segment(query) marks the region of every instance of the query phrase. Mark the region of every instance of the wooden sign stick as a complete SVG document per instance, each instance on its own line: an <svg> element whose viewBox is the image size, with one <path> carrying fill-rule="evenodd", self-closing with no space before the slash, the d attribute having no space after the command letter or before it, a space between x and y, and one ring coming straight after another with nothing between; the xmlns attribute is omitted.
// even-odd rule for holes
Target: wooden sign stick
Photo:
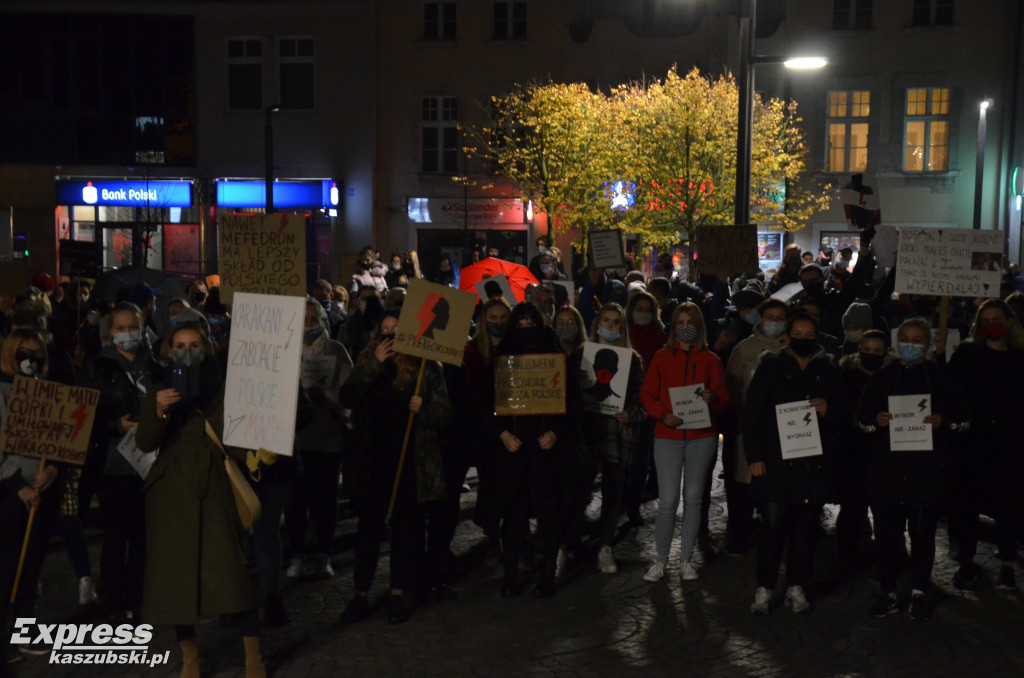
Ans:
<svg viewBox="0 0 1024 678"><path fill-rule="evenodd" d="M390 524L391 519L396 500L412 428L415 415L411 410L408 416L407 424L392 490L388 510L386 517L386 524ZM418 396L419 394L425 370L426 360L422 357L414 393L414 397Z"/></svg>
<svg viewBox="0 0 1024 678"><path fill-rule="evenodd" d="M23 569L35 516L37 511L38 505L30 508L25 534L17 568L13 586L10 597L10 604L14 604L17 594ZM40 464L39 473L42 473L46 464L46 458L40 460Z"/></svg>

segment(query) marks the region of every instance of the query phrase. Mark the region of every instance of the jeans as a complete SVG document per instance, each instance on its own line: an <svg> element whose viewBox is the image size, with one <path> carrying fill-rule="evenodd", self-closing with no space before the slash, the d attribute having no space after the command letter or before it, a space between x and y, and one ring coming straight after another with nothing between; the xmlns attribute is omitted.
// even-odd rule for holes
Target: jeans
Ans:
<svg viewBox="0 0 1024 678"><path fill-rule="evenodd" d="M675 517L680 497L680 485L682 480L684 509L681 532L682 560L689 560L693 552L701 521L702 500L710 466L714 463L717 447L717 435L689 440L654 439L654 459L658 477L659 495L658 512L655 525L656 558L659 563L667 564L675 525Z"/></svg>

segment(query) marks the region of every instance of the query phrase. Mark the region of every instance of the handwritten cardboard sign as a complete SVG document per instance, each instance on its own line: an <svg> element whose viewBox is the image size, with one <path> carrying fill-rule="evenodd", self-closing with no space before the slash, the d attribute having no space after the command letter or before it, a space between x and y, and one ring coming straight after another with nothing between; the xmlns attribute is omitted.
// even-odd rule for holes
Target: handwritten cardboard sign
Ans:
<svg viewBox="0 0 1024 678"><path fill-rule="evenodd" d="M218 225L220 252L221 301L230 305L236 292L297 296L306 296L306 256L305 227L303 218L285 214L263 215L257 214L228 214L219 216Z"/></svg>
<svg viewBox="0 0 1024 678"><path fill-rule="evenodd" d="M99 390L65 385L52 381L27 378L19 375L14 378L8 403L8 409L0 439L0 452L80 465L84 464L100 395Z"/></svg>
<svg viewBox="0 0 1024 678"><path fill-rule="evenodd" d="M702 384L696 384L687 386L669 387L668 392L672 406L673 414L683 420L677 429L702 429L712 427L712 422L708 405L702 396L706 386Z"/></svg>
<svg viewBox="0 0 1024 678"><path fill-rule="evenodd" d="M593 267L599 269L623 267L625 265L622 232L618 230L610 230L606 231L594 231L589 234L589 245Z"/></svg>
<svg viewBox="0 0 1024 678"><path fill-rule="evenodd" d="M264 448L278 454L291 456L293 452L296 410L300 376L305 300L299 297L242 293L237 293L234 300L224 401L224 423L223 444L249 449Z"/></svg>
<svg viewBox="0 0 1024 678"><path fill-rule="evenodd" d="M604 414L613 414L624 411L632 361L633 351L628 348L600 344L595 342L586 342L583 346L580 375L580 382L584 410Z"/></svg>
<svg viewBox="0 0 1024 678"><path fill-rule="evenodd" d="M1005 232L991 230L914 228L906 227L899 230L896 263L895 292L939 296L980 297L999 297L1001 266Z"/></svg>
<svg viewBox="0 0 1024 678"><path fill-rule="evenodd" d="M779 438L781 447L781 455L784 460L813 456L819 456L823 454L817 415L815 408L809 401L799 401L776 405L776 412Z"/></svg>
<svg viewBox="0 0 1024 678"><path fill-rule="evenodd" d="M759 267L757 225L737 225L735 226L709 226L697 227L698 263L701 274L712 274L724 278L731 274L756 272Z"/></svg>
<svg viewBox="0 0 1024 678"><path fill-rule="evenodd" d="M412 279L401 311L393 345L396 352L461 366L477 297L472 293L416 279Z"/></svg>
<svg viewBox="0 0 1024 678"><path fill-rule="evenodd" d="M920 394L916 395L888 396L888 410L894 417L889 423L890 450L895 451L933 451L932 426L924 422L924 418L931 415L932 399L929 394Z"/></svg>
<svg viewBox="0 0 1024 678"><path fill-rule="evenodd" d="M564 354L527 354L511 356L501 356L495 359L495 414L499 416L549 414L566 414L566 358Z"/></svg>

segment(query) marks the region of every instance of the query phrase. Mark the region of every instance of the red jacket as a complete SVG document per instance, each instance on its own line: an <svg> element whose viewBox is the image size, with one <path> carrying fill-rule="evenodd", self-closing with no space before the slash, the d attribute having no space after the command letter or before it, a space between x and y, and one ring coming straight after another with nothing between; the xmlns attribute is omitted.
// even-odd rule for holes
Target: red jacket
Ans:
<svg viewBox="0 0 1024 678"><path fill-rule="evenodd" d="M725 412L728 404L728 396L725 384L724 373L720 358L709 349L694 349L686 351L673 347L660 349L651 361L641 392L642 403L649 415L657 421L655 432L657 438L677 440L687 440L718 435L716 424L704 429L673 429L660 422L665 414L673 413L670 399L668 388L702 383L717 396L708 406L713 418Z"/></svg>

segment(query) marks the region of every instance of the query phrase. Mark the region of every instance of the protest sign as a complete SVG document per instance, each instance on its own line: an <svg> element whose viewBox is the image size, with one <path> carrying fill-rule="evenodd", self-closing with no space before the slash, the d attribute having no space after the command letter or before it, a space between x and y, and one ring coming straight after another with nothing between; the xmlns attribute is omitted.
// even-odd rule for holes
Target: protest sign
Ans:
<svg viewBox="0 0 1024 678"><path fill-rule="evenodd" d="M895 292L900 293L940 296L978 297L998 297L1000 289L1002 256L1005 232L991 230L913 228L906 227L899 230L896 263Z"/></svg>
<svg viewBox="0 0 1024 678"><path fill-rule="evenodd" d="M338 357L333 355L325 355L323 356L303 356L301 363L300 383L302 387L307 389L314 388L326 389L337 383Z"/></svg>
<svg viewBox="0 0 1024 678"><path fill-rule="evenodd" d="M158 450L148 452L144 452L137 447L136 438L138 427L134 425L124 436L117 446L117 450L143 480L145 480L150 469L158 456Z"/></svg>
<svg viewBox="0 0 1024 678"><path fill-rule="evenodd" d="M284 214L265 215L257 214L224 214L218 218L221 288L221 302L230 305L236 292L297 296L306 296L306 248L304 220L294 215Z"/></svg>
<svg viewBox="0 0 1024 678"><path fill-rule="evenodd" d="M523 355L501 356L495 359L495 414L499 416L547 414L566 414L566 392L565 387L566 363L564 354L527 354Z"/></svg>
<svg viewBox="0 0 1024 678"><path fill-rule="evenodd" d="M580 374L579 376L584 410L604 414L613 414L624 411L633 353L629 348L605 345L587 341L583 346Z"/></svg>
<svg viewBox="0 0 1024 678"><path fill-rule="evenodd" d="M853 229L861 230L881 224L881 213L877 179L873 173L865 172L851 175L850 179L841 188L841 199L848 224Z"/></svg>
<svg viewBox="0 0 1024 678"><path fill-rule="evenodd" d="M702 384L696 384L687 386L669 387L668 392L672 406L673 414L683 420L682 424L676 427L680 429L702 429L712 427L712 422L707 402L702 398L706 387Z"/></svg>
<svg viewBox="0 0 1024 678"><path fill-rule="evenodd" d="M610 230L606 231L594 231L589 234L589 245L593 267L599 269L623 267L625 265L622 232L618 230Z"/></svg>
<svg viewBox="0 0 1024 678"><path fill-rule="evenodd" d="M811 456L818 456L823 454L817 416L814 406L808 401L799 401L776 405L776 412L782 459L786 460Z"/></svg>
<svg viewBox="0 0 1024 678"><path fill-rule="evenodd" d="M2 434L0 436L0 452L80 465L84 464L100 394L98 390L65 385L51 381L28 378L16 375L11 388Z"/></svg>
<svg viewBox="0 0 1024 678"><path fill-rule="evenodd" d="M397 352L427 359L436 360L457 366L462 364L463 352L467 341L476 299L472 293L416 279L412 279L402 308L392 348Z"/></svg>
<svg viewBox="0 0 1024 678"><path fill-rule="evenodd" d="M757 272L759 265L758 233L756 225L737 225L735 226L704 226L696 228L698 256L698 266L701 274L713 274L723 279L732 274Z"/></svg>
<svg viewBox="0 0 1024 678"><path fill-rule="evenodd" d="M924 418L931 415L931 396L927 394L888 396L888 412L894 416L888 425L890 446L891 451L929 451L933 450L932 426L924 422Z"/></svg>
<svg viewBox="0 0 1024 678"><path fill-rule="evenodd" d="M296 409L300 376L301 354L306 299L298 297L242 293L237 293L233 304L227 375L225 383L223 444L249 449L264 448L278 454L289 456L293 454Z"/></svg>
<svg viewBox="0 0 1024 678"><path fill-rule="evenodd" d="M506 275L501 272L495 275L487 277L474 284L474 287L481 301L485 303L489 300L499 296L504 298L513 308L518 302Z"/></svg>

